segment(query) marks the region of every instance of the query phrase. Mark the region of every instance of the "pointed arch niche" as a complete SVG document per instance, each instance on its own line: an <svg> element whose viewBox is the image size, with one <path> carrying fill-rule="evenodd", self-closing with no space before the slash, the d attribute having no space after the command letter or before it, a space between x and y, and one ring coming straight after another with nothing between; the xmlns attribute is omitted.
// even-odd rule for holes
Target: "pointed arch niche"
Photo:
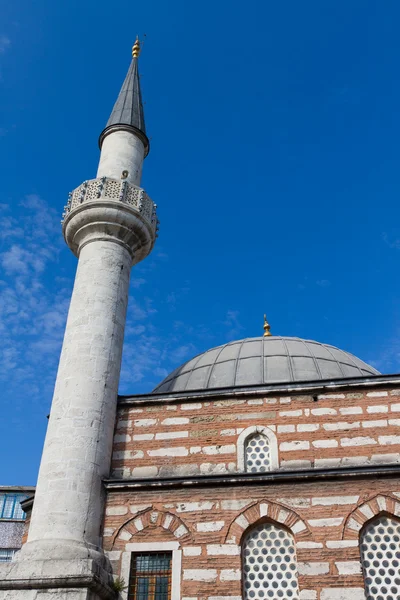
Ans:
<svg viewBox="0 0 400 600"><path fill-rule="evenodd" d="M277 438L274 432L269 427L258 425L249 427L242 431L238 437L237 444L237 463L238 471L243 472L264 472L276 470L279 466L278 449Z"/></svg>

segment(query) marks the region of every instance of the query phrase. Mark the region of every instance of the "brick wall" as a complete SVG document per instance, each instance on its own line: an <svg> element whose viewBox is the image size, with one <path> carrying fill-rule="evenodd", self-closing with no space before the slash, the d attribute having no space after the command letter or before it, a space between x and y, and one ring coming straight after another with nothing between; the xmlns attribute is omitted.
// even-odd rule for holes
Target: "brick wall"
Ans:
<svg viewBox="0 0 400 600"><path fill-rule="evenodd" d="M268 519L278 522L291 531L295 539L302 600L350 599L363 598L363 582L358 544L359 532L365 522L383 511L400 517L400 477L395 479L332 481L324 481L309 483L286 483L250 486L203 488L170 490L109 492L104 527L104 546L111 558L115 573L119 575L122 553L130 550L130 544L143 541L150 542L178 541L183 551L181 593L183 598L209 599L218 596L239 598L242 592L241 561L241 543L244 532L255 523Z"/></svg>
<svg viewBox="0 0 400 600"><path fill-rule="evenodd" d="M267 426L277 436L279 469L323 468L400 462L400 389L371 389L367 390L313 395L286 395L278 397L252 397L248 399L226 399L197 402L192 401L167 403L153 399L144 404L132 400L129 405L120 405L114 444L112 475L119 478L169 476L183 476L191 474L211 474L237 471L237 444L239 435L247 428L253 426Z"/></svg>
<svg viewBox="0 0 400 600"><path fill-rule="evenodd" d="M194 486L171 489L129 488L137 478L183 477L193 475L220 475L238 472L238 453L243 452L242 433L257 427L266 427L276 439L277 468L281 471L400 463L400 388L378 388L372 385L367 388L313 395L285 394L277 395L252 393L246 397L202 399L175 397L166 401L161 398L131 399L120 402L115 434L112 473L113 477L132 481L126 487L109 491L104 526L104 545L110 557L116 575L121 572L121 561L136 543L176 542L182 550L181 597L186 600L239 600L242 596L241 545L244 533L255 524L267 519L279 523L293 534L296 544L301 600L358 600L364 597L359 548L359 535L364 523L382 512L400 517L400 478L386 477L375 479L348 475L339 481L328 478L235 485L212 484L209 488L200 483Z"/></svg>

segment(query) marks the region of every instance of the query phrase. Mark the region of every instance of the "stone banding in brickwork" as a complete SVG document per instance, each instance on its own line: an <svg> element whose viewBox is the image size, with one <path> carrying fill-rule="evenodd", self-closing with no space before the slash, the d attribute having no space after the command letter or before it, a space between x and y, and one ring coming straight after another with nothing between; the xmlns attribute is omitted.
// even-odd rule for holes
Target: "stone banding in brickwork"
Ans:
<svg viewBox="0 0 400 600"><path fill-rule="evenodd" d="M112 539L111 550L119 540L130 541L133 536L139 532L150 527L155 528L159 527L170 532L182 543L190 543L191 537L191 533L188 527L180 517L174 514L164 511L156 509L151 507L137 514L124 522L113 534Z"/></svg>
<svg viewBox="0 0 400 600"><path fill-rule="evenodd" d="M386 514L392 517L400 517L400 504L396 499L391 496L382 494L378 494L378 495L366 501L354 509L347 517L344 525L342 538L345 539L358 538L360 531L367 522L381 514Z"/></svg>
<svg viewBox="0 0 400 600"><path fill-rule="evenodd" d="M298 514L291 509L270 501L259 501L249 506L232 520L225 538L225 543L235 543L239 544L246 529L263 519L269 519L287 527L292 533L296 540L311 536L311 532L307 524L300 518Z"/></svg>

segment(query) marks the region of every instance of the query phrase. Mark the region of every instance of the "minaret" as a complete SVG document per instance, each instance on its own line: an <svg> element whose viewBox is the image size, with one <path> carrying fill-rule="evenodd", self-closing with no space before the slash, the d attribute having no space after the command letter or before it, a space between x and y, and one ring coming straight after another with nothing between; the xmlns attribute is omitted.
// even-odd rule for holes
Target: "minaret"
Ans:
<svg viewBox="0 0 400 600"><path fill-rule="evenodd" d="M127 306L131 267L149 254L155 242L157 225L156 206L140 186L142 163L149 150L149 142L146 136L138 70L139 40L133 47L131 65L107 125L99 139L101 153L97 177L83 183L70 194L63 217L62 225L65 241L79 260L67 322L37 486L28 539L11 574L6 579L18 577L21 582L30 571L35 578L34 589L54 589L51 598L65 598L55 589L73 586L73 581L66 585L65 574L80 581L73 599L86 599L96 588L91 584L85 587L83 575L90 579L91 573L104 582L104 576L99 575L105 564L100 540L104 498L102 479L109 474ZM99 596L107 597L107 584Z"/></svg>

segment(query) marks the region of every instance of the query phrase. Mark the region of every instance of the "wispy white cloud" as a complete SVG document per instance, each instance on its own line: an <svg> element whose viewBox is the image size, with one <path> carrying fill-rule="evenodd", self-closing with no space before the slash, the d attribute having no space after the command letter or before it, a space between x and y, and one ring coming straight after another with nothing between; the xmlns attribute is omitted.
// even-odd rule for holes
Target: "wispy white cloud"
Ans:
<svg viewBox="0 0 400 600"><path fill-rule="evenodd" d="M2 226L0 237L0 264L2 268L2 278L0 282L0 382L7 383L8 393L12 393L20 400L28 393L33 401L50 400L64 329L72 283L68 278L54 282L58 259L62 246L57 213L47 205L46 201L35 195L26 197L15 209L5 204L0 205Z"/></svg>
<svg viewBox="0 0 400 600"><path fill-rule="evenodd" d="M4 53L9 47L11 45L11 41L6 35L2 34L0 34L0 54Z"/></svg>

